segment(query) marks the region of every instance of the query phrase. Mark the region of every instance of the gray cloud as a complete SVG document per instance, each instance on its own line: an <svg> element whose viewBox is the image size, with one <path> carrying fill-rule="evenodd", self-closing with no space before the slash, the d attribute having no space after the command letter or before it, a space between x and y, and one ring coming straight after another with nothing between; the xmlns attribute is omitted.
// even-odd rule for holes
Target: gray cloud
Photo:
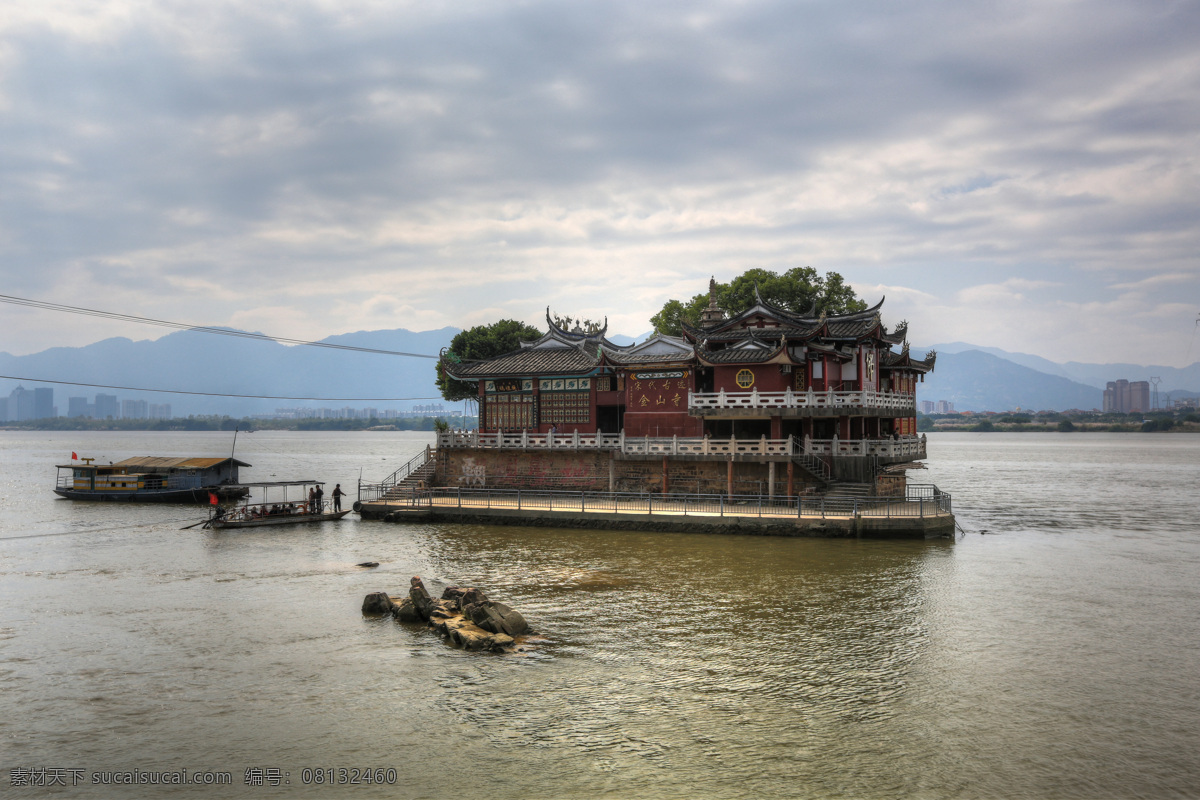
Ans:
<svg viewBox="0 0 1200 800"><path fill-rule="evenodd" d="M428 327L472 323L494 312L534 318L547 301L572 310L590 304L639 333L661 301L716 274L810 263L866 285L902 283L927 294L964 266L983 273L1059 270L1079 294L1142 271L1195 272L1200 11L1189 3L702 3L254 4L175 2L97 13L66 3L15 16L0 31L0 245L9 292L68 302L135 304L178 316L201 301L212 324L253 317L259 307L290 308L299 335L320 336L357 327L421 326L368 310L407 307ZM28 349L57 326L24 319L11 347Z"/></svg>

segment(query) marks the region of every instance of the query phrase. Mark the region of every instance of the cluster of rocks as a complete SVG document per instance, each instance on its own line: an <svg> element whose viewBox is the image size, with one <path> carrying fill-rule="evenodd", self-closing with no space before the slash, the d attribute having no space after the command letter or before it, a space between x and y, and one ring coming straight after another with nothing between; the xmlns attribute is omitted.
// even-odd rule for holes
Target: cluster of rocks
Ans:
<svg viewBox="0 0 1200 800"><path fill-rule="evenodd" d="M440 599L432 599L420 577L412 577L408 596L396 603L386 592L369 593L363 601L362 612L369 615L391 615L401 622L412 623L426 623L455 646L468 650L508 651L514 648L516 641L514 637L531 633L525 620L520 613L500 602L489 600L480 589L472 588L447 587Z"/></svg>

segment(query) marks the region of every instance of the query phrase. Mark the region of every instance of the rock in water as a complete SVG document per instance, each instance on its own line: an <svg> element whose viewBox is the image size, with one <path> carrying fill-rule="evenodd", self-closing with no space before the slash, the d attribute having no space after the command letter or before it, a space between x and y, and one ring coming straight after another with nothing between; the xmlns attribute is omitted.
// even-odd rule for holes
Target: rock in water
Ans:
<svg viewBox="0 0 1200 800"><path fill-rule="evenodd" d="M516 636L525 633L528 629L528 624L522 615L518 612L502 603L494 602L492 604L494 610L498 612L503 622L502 626L503 632L511 636Z"/></svg>
<svg viewBox="0 0 1200 800"><path fill-rule="evenodd" d="M392 613L394 604L389 595L384 592L375 592L367 595L363 601L362 610L363 614L379 615Z"/></svg>
<svg viewBox="0 0 1200 800"><path fill-rule="evenodd" d="M404 597L400 603L393 606L392 613L397 620L407 623L414 623L422 621L420 616L416 610L411 597Z"/></svg>
<svg viewBox="0 0 1200 800"><path fill-rule="evenodd" d="M390 613L399 621L408 623L425 622L453 645L463 649L475 651L484 650L503 652L513 649L516 643L513 637L531 632L523 616L505 604L489 600L483 592L476 588L446 587L441 599L432 599L419 576L413 576L410 581L409 595L396 604L386 593L379 592L368 595L363 604L363 614L379 614Z"/></svg>
<svg viewBox="0 0 1200 800"><path fill-rule="evenodd" d="M413 578L414 582L410 590L409 595L416 611L423 620L429 620L433 609L433 600L425 589L419 578Z"/></svg>
<svg viewBox="0 0 1200 800"><path fill-rule="evenodd" d="M367 568L373 568L379 566L379 562L371 561L367 561L356 564L356 566Z"/></svg>

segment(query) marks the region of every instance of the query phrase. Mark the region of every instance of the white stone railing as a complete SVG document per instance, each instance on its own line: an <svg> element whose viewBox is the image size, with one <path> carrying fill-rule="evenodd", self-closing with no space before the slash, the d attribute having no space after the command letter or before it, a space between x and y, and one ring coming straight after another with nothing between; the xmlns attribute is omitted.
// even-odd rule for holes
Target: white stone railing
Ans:
<svg viewBox="0 0 1200 800"><path fill-rule="evenodd" d="M481 433L477 431L449 431L438 434L437 447L441 449L611 450L633 455L743 455L776 456L800 455L835 456L872 456L892 458L926 458L926 436L908 436L895 439L837 439L815 440L807 437L800 438L769 439L765 437L750 439L699 437L629 437L624 434L582 434L577 432L552 434L522 433Z"/></svg>
<svg viewBox="0 0 1200 800"><path fill-rule="evenodd" d="M915 410L915 396L911 394L884 392L869 390L842 392L829 391L815 392L811 390L797 392L790 389L783 392L736 392L694 393L689 396L689 410L778 409L841 409L864 408L881 409L907 412Z"/></svg>
<svg viewBox="0 0 1200 800"><path fill-rule="evenodd" d="M621 450L624 434L580 433L531 433L527 431L516 433L481 433L477 430L469 431L454 430L438 434L437 444L439 448L513 449L577 450L586 449Z"/></svg>
<svg viewBox="0 0 1200 800"><path fill-rule="evenodd" d="M896 439L845 439L813 440L806 438L803 443L802 453L814 455L861 456L926 458L926 436L919 437L903 437Z"/></svg>

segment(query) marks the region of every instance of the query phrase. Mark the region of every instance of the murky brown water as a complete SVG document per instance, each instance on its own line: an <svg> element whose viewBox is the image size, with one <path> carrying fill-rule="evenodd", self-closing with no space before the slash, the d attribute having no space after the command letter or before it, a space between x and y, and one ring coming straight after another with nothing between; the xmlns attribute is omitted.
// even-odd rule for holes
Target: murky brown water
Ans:
<svg viewBox="0 0 1200 800"><path fill-rule="evenodd" d="M181 797L987 797L1191 797L1200 795L1199 525L1200 437L1135 435L931 435L929 480L954 493L959 520L971 532L958 541L888 543L468 526L405 526L356 520L305 528L216 532L178 529L199 517L183 508L72 503L52 495L53 469L74 451L115 459L138 454L227 454L230 437L216 434L0 434L0 794L16 797L162 797L164 787L90 785L102 770L228 770L234 785L171 788ZM414 573L431 585L473 584L522 611L546 640L520 657L470 654L448 648L430 632L360 616L361 599L372 590L400 593ZM315 477L353 487L359 471L376 480L404 462L428 441L420 434L259 433L239 436L238 456L255 465L244 478ZM304 783L305 769L396 769L394 785L333 786ZM13 769L76 769L82 785L53 790L10 786ZM287 786L246 786L247 769L278 769ZM383 562L370 572L352 566L367 559Z"/></svg>

